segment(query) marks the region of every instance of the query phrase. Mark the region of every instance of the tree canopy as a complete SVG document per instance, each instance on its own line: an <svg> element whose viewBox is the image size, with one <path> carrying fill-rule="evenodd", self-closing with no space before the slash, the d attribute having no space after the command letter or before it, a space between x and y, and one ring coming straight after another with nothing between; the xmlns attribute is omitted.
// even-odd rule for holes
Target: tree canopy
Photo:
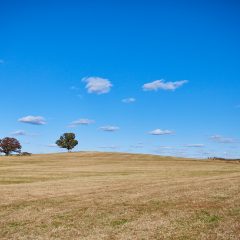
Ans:
<svg viewBox="0 0 240 240"><path fill-rule="evenodd" d="M21 152L21 147L22 149L21 145L17 139L13 138L5 137L7 138L0 139L0 152L4 153L7 157L12 152Z"/></svg>
<svg viewBox="0 0 240 240"><path fill-rule="evenodd" d="M62 148L66 148L69 151L73 149L77 144L78 146L78 142L75 138L75 134L73 133L64 133L56 142L57 145Z"/></svg>

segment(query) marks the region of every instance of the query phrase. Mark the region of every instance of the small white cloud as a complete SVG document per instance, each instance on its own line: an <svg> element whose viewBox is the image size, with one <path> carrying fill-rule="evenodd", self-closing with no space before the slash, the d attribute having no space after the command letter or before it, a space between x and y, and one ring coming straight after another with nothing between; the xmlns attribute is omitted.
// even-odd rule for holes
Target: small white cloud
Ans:
<svg viewBox="0 0 240 240"><path fill-rule="evenodd" d="M79 125L87 125L92 124L96 121L88 119L80 119L75 121L74 121L68 126L71 127L77 127Z"/></svg>
<svg viewBox="0 0 240 240"><path fill-rule="evenodd" d="M124 103L132 103L136 101L136 99L131 97L132 98L128 98L122 99L123 104Z"/></svg>
<svg viewBox="0 0 240 240"><path fill-rule="evenodd" d="M105 94L109 92L110 92L112 86L113 86L111 82L107 79L102 78L98 77L87 77L82 79L83 82L86 82L86 88L88 92L88 93Z"/></svg>
<svg viewBox="0 0 240 240"><path fill-rule="evenodd" d="M109 132L114 132L120 129L119 127L115 126L104 126L99 128L101 129L101 130Z"/></svg>
<svg viewBox="0 0 240 240"><path fill-rule="evenodd" d="M163 79L160 80L158 80L148 83L144 84L143 86L143 90L146 91L156 91L160 89L165 90L171 90L173 91L185 84L189 82L187 80L183 80L174 82L165 82L165 80Z"/></svg>
<svg viewBox="0 0 240 240"><path fill-rule="evenodd" d="M231 138L227 138L220 135L214 135L210 137L211 140L218 143L235 143L236 141L235 139Z"/></svg>
<svg viewBox="0 0 240 240"><path fill-rule="evenodd" d="M18 130L16 131L11 133L11 135L16 136L25 136L28 134L23 130Z"/></svg>
<svg viewBox="0 0 240 240"><path fill-rule="evenodd" d="M47 144L49 145L45 145L48 147L58 147L57 144Z"/></svg>
<svg viewBox="0 0 240 240"><path fill-rule="evenodd" d="M204 144L188 144L183 147L196 148L201 148L205 146Z"/></svg>
<svg viewBox="0 0 240 240"><path fill-rule="evenodd" d="M36 125L42 125L46 124L46 122L44 118L40 116L28 116L18 119L19 122L31 124Z"/></svg>
<svg viewBox="0 0 240 240"><path fill-rule="evenodd" d="M154 135L170 135L174 133L173 131L167 130L156 129L154 130L149 132L149 134Z"/></svg>

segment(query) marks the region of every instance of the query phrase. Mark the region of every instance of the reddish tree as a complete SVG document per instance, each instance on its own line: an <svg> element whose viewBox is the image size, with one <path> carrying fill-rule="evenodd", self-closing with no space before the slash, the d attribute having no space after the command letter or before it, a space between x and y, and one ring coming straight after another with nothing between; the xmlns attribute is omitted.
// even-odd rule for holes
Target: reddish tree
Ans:
<svg viewBox="0 0 240 240"><path fill-rule="evenodd" d="M0 139L0 152L6 153L4 154L7 156L12 152L20 152L22 147L21 146L18 140L14 138L9 138L7 137L3 139Z"/></svg>

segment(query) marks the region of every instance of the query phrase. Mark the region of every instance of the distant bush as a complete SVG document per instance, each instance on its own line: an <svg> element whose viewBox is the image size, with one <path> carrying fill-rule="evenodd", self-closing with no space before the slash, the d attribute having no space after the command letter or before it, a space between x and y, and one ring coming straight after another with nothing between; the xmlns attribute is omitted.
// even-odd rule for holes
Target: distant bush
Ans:
<svg viewBox="0 0 240 240"><path fill-rule="evenodd" d="M233 159L227 158L213 157L209 157L208 159L212 160L216 160L229 161L239 161L240 163L240 159Z"/></svg>
<svg viewBox="0 0 240 240"><path fill-rule="evenodd" d="M20 155L18 156L31 156L32 154L33 153L26 152L22 152L18 154Z"/></svg>

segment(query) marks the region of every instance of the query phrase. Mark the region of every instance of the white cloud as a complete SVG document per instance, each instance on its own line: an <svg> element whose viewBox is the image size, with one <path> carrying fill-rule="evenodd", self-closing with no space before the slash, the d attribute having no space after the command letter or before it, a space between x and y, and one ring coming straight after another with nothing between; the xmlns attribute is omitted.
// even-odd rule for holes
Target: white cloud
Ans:
<svg viewBox="0 0 240 240"><path fill-rule="evenodd" d="M123 104L124 103L132 103L136 101L136 99L131 97L132 98L128 98L122 99Z"/></svg>
<svg viewBox="0 0 240 240"><path fill-rule="evenodd" d="M95 122L94 120L86 119L80 119L75 121L74 121L68 126L71 127L77 127L79 125L87 125L91 124Z"/></svg>
<svg viewBox="0 0 240 240"><path fill-rule="evenodd" d="M171 90L173 91L185 84L189 82L187 80L183 80L174 82L165 82L165 80L163 79L160 80L158 80L148 83L144 84L143 86L143 90L146 91L156 91L160 89L165 90Z"/></svg>
<svg viewBox="0 0 240 240"><path fill-rule="evenodd" d="M36 125L42 125L46 124L46 122L44 118L40 116L28 116L18 119L19 122L31 124Z"/></svg>
<svg viewBox="0 0 240 240"><path fill-rule="evenodd" d="M108 93L111 89L112 85L113 86L111 82L107 79L102 78L98 77L87 77L82 79L83 82L86 82L86 88L89 94L90 93L103 94Z"/></svg>
<svg viewBox="0 0 240 240"><path fill-rule="evenodd" d="M25 136L28 134L23 130L18 130L16 131L11 133L11 135L16 136Z"/></svg>
<svg viewBox="0 0 240 240"><path fill-rule="evenodd" d="M201 148L205 146L204 144L188 144L183 147L196 148Z"/></svg>
<svg viewBox="0 0 240 240"><path fill-rule="evenodd" d="M47 144L49 145L45 145L48 147L58 147L57 144Z"/></svg>
<svg viewBox="0 0 240 240"><path fill-rule="evenodd" d="M227 138L220 135L214 135L210 137L211 140L218 143L235 143L236 142L235 139L231 138Z"/></svg>
<svg viewBox="0 0 240 240"><path fill-rule="evenodd" d="M119 130L120 128L116 126L104 126L99 128L101 129L101 130L109 132L113 132Z"/></svg>
<svg viewBox="0 0 240 240"><path fill-rule="evenodd" d="M149 132L149 134L154 135L170 135L174 133L173 131L167 130L156 129L154 130Z"/></svg>

